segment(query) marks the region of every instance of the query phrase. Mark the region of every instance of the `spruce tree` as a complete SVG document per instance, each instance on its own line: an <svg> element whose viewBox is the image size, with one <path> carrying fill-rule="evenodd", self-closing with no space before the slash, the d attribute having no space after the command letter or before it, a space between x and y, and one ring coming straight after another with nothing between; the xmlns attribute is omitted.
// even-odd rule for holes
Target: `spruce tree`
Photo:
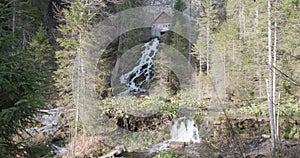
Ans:
<svg viewBox="0 0 300 158"><path fill-rule="evenodd" d="M213 37L214 32L217 28L218 23L217 10L215 9L214 8L211 3L210 0L204 0L206 1L202 1L203 9L204 10L201 18L197 19L197 22L199 26L199 32L198 39L196 42L197 46L194 47L202 50L197 50L197 52L201 52L202 53L197 55L199 55L199 59L201 58L205 59L205 61L201 61L206 63L206 73L209 74L210 66L210 57L213 50L211 49L213 49L214 35Z"/></svg>
<svg viewBox="0 0 300 158"><path fill-rule="evenodd" d="M10 24L12 15L19 11L23 11L18 9L15 4L8 1L6 1L0 4L1 15L0 26L0 84L0 94L1 98L0 103L0 157L15 157L18 155L22 157L28 157L31 149L28 145L30 145L24 137L23 138L26 129L31 124L36 122L35 117L39 110L44 107L46 102L45 97L48 93L49 77L43 72L36 69L36 65L40 64L35 55L40 53L40 49L33 49L29 51L31 48L26 43L20 44L24 41L20 27L16 27L16 24L12 25ZM42 39L38 43L48 43Z"/></svg>
<svg viewBox="0 0 300 158"><path fill-rule="evenodd" d="M40 26L37 31L35 35L36 36L33 36L31 41L30 43L30 47L29 51L33 53L34 61L35 64L36 62L36 69L40 71L41 72L47 72L49 75L50 76L51 72L48 72L48 70L53 70L54 64L54 59L52 56L52 47L50 44L49 39L46 34L45 28L42 26Z"/></svg>
<svg viewBox="0 0 300 158"><path fill-rule="evenodd" d="M74 139L74 145L78 135L79 128L79 119L83 121L83 118L79 118L79 108L85 106L87 100L82 100L87 96L82 91L82 87L86 87L87 81L83 79L84 71L86 71L86 63L83 58L85 53L83 49L82 45L86 38L88 32L91 28L91 23L93 18L95 14L90 12L90 7L91 5L84 0L75 0L70 4L70 8L63 10L64 15L64 19L66 23L59 26L59 30L63 36L56 40L60 43L61 49L57 51L55 56L59 67L54 73L54 77L55 85L58 91L59 99L57 100L57 104L64 107L69 108L76 108L75 116L72 113L66 116L66 119L71 119L75 117L74 121L70 121L68 125L71 127L74 127L74 133L70 133ZM81 89L75 92L73 88L76 87ZM75 74L82 76L74 78ZM75 151L74 146L70 150ZM87 116L85 117L89 118L92 116Z"/></svg>
<svg viewBox="0 0 300 158"><path fill-rule="evenodd" d="M57 87L60 98L57 102L59 106L74 107L73 95L72 88L72 76L74 72L74 67L75 57L80 54L81 45L85 36L89 30L91 26L90 24L93 14L89 14L89 9L90 9L89 5L84 5L83 1L79 0L75 0L71 5L69 9L64 9L63 11L65 18L66 24L62 24L58 28L62 35L63 36L56 41L60 43L61 49L57 51L55 56L59 67L54 73L55 86Z"/></svg>

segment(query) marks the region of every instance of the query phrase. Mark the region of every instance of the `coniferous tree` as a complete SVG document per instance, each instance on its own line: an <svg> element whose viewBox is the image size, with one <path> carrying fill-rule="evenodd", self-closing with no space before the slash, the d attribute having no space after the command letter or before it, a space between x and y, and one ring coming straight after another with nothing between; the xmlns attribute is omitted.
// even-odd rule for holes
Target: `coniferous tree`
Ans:
<svg viewBox="0 0 300 158"><path fill-rule="evenodd" d="M54 73L55 86L57 87L59 98L56 103L60 106L63 106L67 108L76 108L75 117L74 122L70 122L70 126L74 128L74 133L71 134L74 139L71 150L73 153L75 149L75 143L78 135L79 125L79 108L83 108L84 105L81 105L88 101L81 99L85 99L85 95L82 91L88 82L83 77L86 70L86 63L84 57L85 53L82 45L86 39L87 33L91 28L91 24L94 14L90 12L90 8L91 4L84 0L76 0L70 3L70 8L63 10L64 15L64 19L66 23L59 26L59 30L63 36L57 40L60 44L61 48L56 54L57 63L59 67ZM67 120L71 118L75 115L72 114L67 116ZM74 91L73 87L77 87L77 91ZM75 78L74 74L79 75Z"/></svg>
<svg viewBox="0 0 300 158"><path fill-rule="evenodd" d="M54 79L56 83L55 84L58 90L60 98L57 105L68 107L73 107L74 105L73 99L72 84L72 75L74 72L74 67L75 57L80 54L81 46L83 39L91 27L90 24L93 14L89 14L89 5L84 5L84 1L79 0L75 0L71 5L69 9L64 9L63 11L65 18L66 24L59 25L59 30L62 34L62 37L57 39L61 46L61 50L57 51L56 54L57 63L59 67L54 73L55 73Z"/></svg>
<svg viewBox="0 0 300 158"><path fill-rule="evenodd" d="M33 53L34 57L34 63L38 63L38 65L36 65L36 69L42 72L47 71L54 68L54 59L52 56L52 47L50 44L49 39L46 34L45 28L42 26L40 26L37 31L35 35L36 36L33 36L31 41L30 44L30 49L29 51ZM51 73L50 72L46 72L49 73L49 77Z"/></svg>
<svg viewBox="0 0 300 158"><path fill-rule="evenodd" d="M210 64L210 56L212 51L213 43L213 33L217 27L218 23L217 14L217 10L215 9L214 8L211 3L210 0L204 0L206 1L202 1L203 9L204 10L203 13L202 17L197 20L197 22L199 26L199 30L198 41L195 43L198 45L197 48L201 49L203 53L202 54L198 54L200 59L204 57L202 56L206 56L203 58L205 59L206 67L206 73L209 74Z"/></svg>
<svg viewBox="0 0 300 158"><path fill-rule="evenodd" d="M36 122L35 117L39 110L46 104L45 97L48 91L49 75L43 72L47 69L39 70L35 66L40 64L38 60L35 59L35 55L41 53L39 49L33 49L25 43L23 43L24 40L22 32L20 27L15 27L20 24L15 23L11 24L10 18L18 12L22 12L22 10L17 7L16 3L10 3L10 1L6 1L0 4L0 9L3 14L1 14L0 25L0 72L0 97L1 95L0 105L0 157L16 157L16 155L24 157L28 157L31 150L28 143L23 134L28 126ZM38 43L48 43L43 39L39 39Z"/></svg>

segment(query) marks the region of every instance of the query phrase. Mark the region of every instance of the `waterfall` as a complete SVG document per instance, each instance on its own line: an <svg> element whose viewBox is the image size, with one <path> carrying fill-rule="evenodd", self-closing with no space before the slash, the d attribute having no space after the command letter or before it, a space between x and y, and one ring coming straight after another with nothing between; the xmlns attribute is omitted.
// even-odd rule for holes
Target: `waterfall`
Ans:
<svg viewBox="0 0 300 158"><path fill-rule="evenodd" d="M174 121L174 123L171 129L171 140L174 141L190 143L190 142L195 143L200 143L200 139L198 131L198 129L195 125L195 123L193 119L192 118L182 117Z"/></svg>
<svg viewBox="0 0 300 158"><path fill-rule="evenodd" d="M146 84L151 82L153 78L152 78L154 74L153 66L155 65L154 59L153 59L158 51L159 39L155 38L151 40L151 41L144 44L144 49L142 52L142 56L137 62L137 66L136 66L129 72L121 76L120 79L121 84L126 84L128 87L128 89L120 93L121 94L135 94L144 93L148 90L142 87Z"/></svg>
<svg viewBox="0 0 300 158"><path fill-rule="evenodd" d="M186 116L179 118L174 120L174 123L171 128L170 134L171 138L170 139L156 145L152 148L149 150L149 154L164 150L167 150L168 146L169 146L170 142L183 142L187 144L194 143L200 143L201 141L199 134L198 129L193 119L189 117L184 117Z"/></svg>

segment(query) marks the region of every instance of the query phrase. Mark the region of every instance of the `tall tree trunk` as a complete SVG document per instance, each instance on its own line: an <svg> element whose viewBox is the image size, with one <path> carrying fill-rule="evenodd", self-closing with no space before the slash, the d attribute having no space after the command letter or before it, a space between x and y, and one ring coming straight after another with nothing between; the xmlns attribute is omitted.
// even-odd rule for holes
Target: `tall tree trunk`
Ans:
<svg viewBox="0 0 300 158"><path fill-rule="evenodd" d="M16 1L14 1L13 4L13 11L12 24L12 32L15 33L16 23L15 24L16 20Z"/></svg>
<svg viewBox="0 0 300 158"><path fill-rule="evenodd" d="M258 66L258 70L257 74L259 78L259 98L262 98L263 96L263 88L262 79L263 81L262 76L262 69L261 60L259 56L257 59ZM256 27L255 35L258 35L259 34L258 29L259 31L259 11L257 6L255 9L255 15L256 13L255 20L255 29ZM257 42L255 50L257 52L259 52L259 46L257 45L259 45ZM257 55L260 56L260 54Z"/></svg>
<svg viewBox="0 0 300 158"><path fill-rule="evenodd" d="M16 21L16 1L14 1L13 4L13 8L12 23L12 31L13 35L11 36L13 36L13 40L15 39L15 35ZM12 46L11 46L13 50L15 47L15 46L14 42L12 42ZM9 52L10 57L12 55L14 54L11 52Z"/></svg>
<svg viewBox="0 0 300 158"><path fill-rule="evenodd" d="M190 22L189 34L188 49L188 65L190 65L191 61L191 26L192 28L191 24L192 25L190 20L189 24ZM191 0L190 1L190 5L189 3L190 7L189 11L189 15L191 18L191 7L192 3Z"/></svg>
<svg viewBox="0 0 300 158"><path fill-rule="evenodd" d="M210 52L210 31L209 24L210 26L209 22L209 20L206 25L206 45L207 49L206 54L206 58L207 70L207 74L209 74L209 70L210 66L209 64L210 60L209 58L210 54L209 56Z"/></svg>
<svg viewBox="0 0 300 158"><path fill-rule="evenodd" d="M203 98L203 90L204 92L203 84L201 79L203 78L202 73L202 54L203 50L202 52L202 47L199 47L198 53L199 55L199 82L198 80L199 86L199 100L202 100Z"/></svg>
<svg viewBox="0 0 300 158"><path fill-rule="evenodd" d="M271 15L271 7L270 0L268 0L268 5L267 9L268 15L268 59L269 75L267 84L268 94L268 102L269 112L270 124L271 138L272 150L275 151L276 149L276 140L275 133L276 135L275 128L274 110L273 97L273 74L272 69L273 71L272 52L272 33Z"/></svg>
<svg viewBox="0 0 300 158"><path fill-rule="evenodd" d="M273 71L272 69L273 73L272 75L273 79L272 84L273 82L272 88L273 92L272 97L273 107L274 123L277 127L276 110L276 72L275 67L276 69L277 52L277 22L276 16L275 14L274 25L274 34L273 51ZM278 133L277 129L279 128L275 127L275 139L278 140ZM276 9L277 1L277 0L275 2L275 7Z"/></svg>

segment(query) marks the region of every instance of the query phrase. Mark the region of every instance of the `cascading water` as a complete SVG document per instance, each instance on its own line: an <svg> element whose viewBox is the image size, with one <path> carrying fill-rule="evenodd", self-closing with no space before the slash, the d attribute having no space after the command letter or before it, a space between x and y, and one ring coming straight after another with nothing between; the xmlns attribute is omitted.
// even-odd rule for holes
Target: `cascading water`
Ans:
<svg viewBox="0 0 300 158"><path fill-rule="evenodd" d="M171 129L171 140L177 141L180 142L184 142L188 143L191 142L196 143L200 143L199 132L198 134L198 129L195 125L195 123L193 119L191 118L182 117L175 121L174 120L174 124Z"/></svg>
<svg viewBox="0 0 300 158"><path fill-rule="evenodd" d="M142 56L137 62L137 66L136 66L129 72L121 76L120 79L121 84L127 84L128 88L128 89L120 93L121 94L135 94L144 93L147 91L143 86L148 83L150 83L153 79L154 72L153 67L155 64L154 59L153 59L158 51L159 39L155 38L151 40L151 41L144 44L144 51L142 52Z"/></svg>
<svg viewBox="0 0 300 158"><path fill-rule="evenodd" d="M129 88L119 94L138 94L148 92L143 86L148 83L150 83L153 79L154 72L153 67L155 65L154 58L158 51L159 39L155 38L150 41L144 44L144 49L142 52L142 57L137 61L137 65L129 72L121 76L120 79L121 84L126 84ZM171 142L184 142L185 144L196 143L200 143L200 139L199 135L198 130L193 119L189 117L182 117L175 120L173 125L171 129L171 138L165 141L154 146L149 152L152 153L163 150L166 150Z"/></svg>
<svg viewBox="0 0 300 158"><path fill-rule="evenodd" d="M149 151L150 154L153 153L167 149L171 141L172 142L183 142L187 144L194 143L200 143L201 140L199 134L198 129L193 119L189 117L182 117L175 120L174 119L174 123L172 126L170 136L171 134L171 138L170 139L156 145L151 149Z"/></svg>

